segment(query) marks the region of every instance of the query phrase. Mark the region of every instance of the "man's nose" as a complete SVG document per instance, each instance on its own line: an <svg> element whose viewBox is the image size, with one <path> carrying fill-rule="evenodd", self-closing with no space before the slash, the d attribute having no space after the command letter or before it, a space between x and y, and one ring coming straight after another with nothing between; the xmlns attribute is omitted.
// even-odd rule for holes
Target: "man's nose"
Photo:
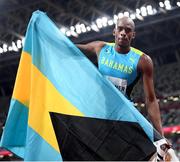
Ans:
<svg viewBox="0 0 180 162"><path fill-rule="evenodd" d="M123 30L121 30L120 34L121 36L125 36L126 34L126 32L124 28Z"/></svg>

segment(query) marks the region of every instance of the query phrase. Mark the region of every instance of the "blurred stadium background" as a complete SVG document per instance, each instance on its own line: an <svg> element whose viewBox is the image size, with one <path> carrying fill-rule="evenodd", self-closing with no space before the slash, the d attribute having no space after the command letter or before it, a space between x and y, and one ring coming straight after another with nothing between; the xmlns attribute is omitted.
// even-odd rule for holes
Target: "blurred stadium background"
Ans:
<svg viewBox="0 0 180 162"><path fill-rule="evenodd" d="M23 41L28 22L33 11L38 10L44 11L57 25L61 31L75 43L84 43L96 40L100 40L112 42L114 39L112 35L112 31L117 20L117 18L123 15L130 16L136 22L136 38L132 45L150 55L153 60L155 66L154 71L155 86L157 97L159 101L163 124L165 135L172 143L179 157L180 157L180 1L178 0L105 0L22 0L0 0L0 124L1 132L8 112L9 103L13 90L16 74L23 45ZM142 81L139 81L133 91L132 96L135 106L145 115L146 115L142 85ZM89 59L97 66L96 58L91 56ZM7 158L2 156L0 152L0 158Z"/></svg>

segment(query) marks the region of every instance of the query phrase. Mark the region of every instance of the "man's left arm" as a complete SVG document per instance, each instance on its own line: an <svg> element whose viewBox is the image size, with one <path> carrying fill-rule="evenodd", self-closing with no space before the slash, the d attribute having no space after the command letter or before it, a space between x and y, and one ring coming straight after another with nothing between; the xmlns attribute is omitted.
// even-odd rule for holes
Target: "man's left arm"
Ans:
<svg viewBox="0 0 180 162"><path fill-rule="evenodd" d="M145 96L145 101L148 114L149 117L153 125L158 132L162 135L163 135L161 119L160 114L159 106L158 102L156 98L154 87L153 78L153 63L151 59L148 55L143 54L140 59L138 66L142 74L143 79L143 83Z"/></svg>

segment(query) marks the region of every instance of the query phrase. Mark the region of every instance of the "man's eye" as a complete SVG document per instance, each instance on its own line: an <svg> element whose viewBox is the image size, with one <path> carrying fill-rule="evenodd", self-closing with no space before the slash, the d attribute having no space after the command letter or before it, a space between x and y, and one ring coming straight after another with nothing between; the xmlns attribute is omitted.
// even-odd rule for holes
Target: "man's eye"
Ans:
<svg viewBox="0 0 180 162"><path fill-rule="evenodd" d="M118 31L121 32L119 31L125 30L126 33L128 33L132 31L130 28L128 28L118 27Z"/></svg>
<svg viewBox="0 0 180 162"><path fill-rule="evenodd" d="M125 30L127 34L128 33L132 31L130 28L126 28Z"/></svg>
<svg viewBox="0 0 180 162"><path fill-rule="evenodd" d="M118 31L122 31L124 28L123 27L119 27L118 30Z"/></svg>

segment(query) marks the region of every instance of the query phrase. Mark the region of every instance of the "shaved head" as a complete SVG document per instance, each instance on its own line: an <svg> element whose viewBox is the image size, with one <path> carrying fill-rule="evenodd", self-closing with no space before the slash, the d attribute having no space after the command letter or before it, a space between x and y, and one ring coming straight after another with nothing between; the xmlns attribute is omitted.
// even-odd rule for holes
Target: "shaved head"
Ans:
<svg viewBox="0 0 180 162"><path fill-rule="evenodd" d="M129 17L125 16L121 17L123 18L118 18L116 25L116 29L118 25L118 24L122 22L125 23L129 24L129 27L130 25L133 31L135 30L135 24L133 20Z"/></svg>

